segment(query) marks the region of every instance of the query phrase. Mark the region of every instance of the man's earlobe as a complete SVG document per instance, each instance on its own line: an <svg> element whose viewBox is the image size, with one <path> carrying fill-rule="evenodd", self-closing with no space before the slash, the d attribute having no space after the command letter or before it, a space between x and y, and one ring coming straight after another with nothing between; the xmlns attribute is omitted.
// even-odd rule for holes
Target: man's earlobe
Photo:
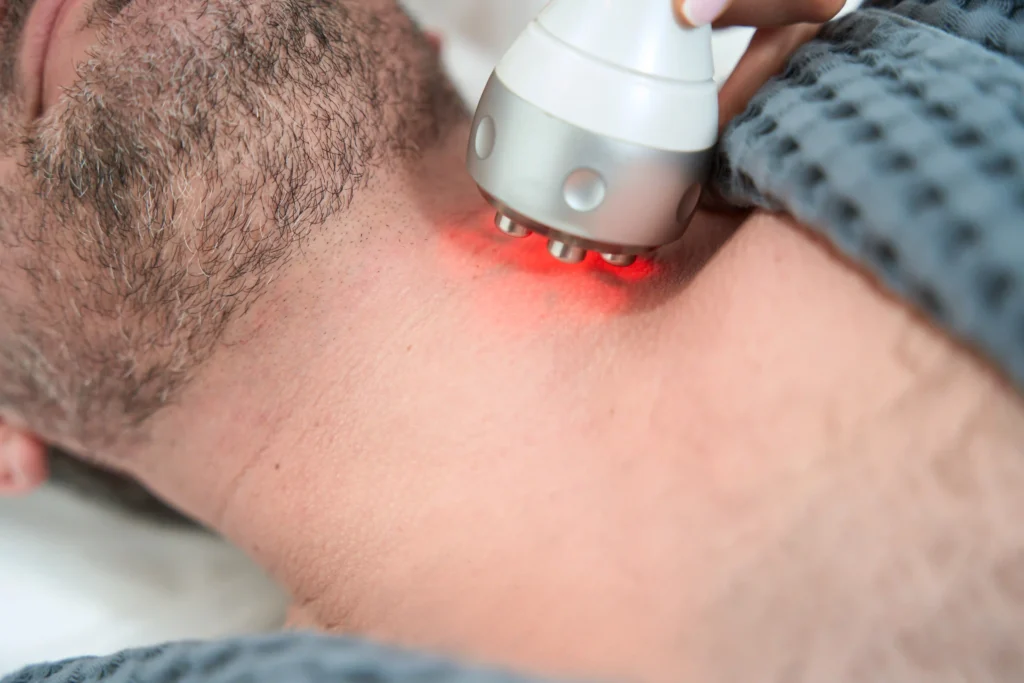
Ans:
<svg viewBox="0 0 1024 683"><path fill-rule="evenodd" d="M443 39L440 33L430 31L426 31L424 35L434 50L440 52L443 46Z"/></svg>
<svg viewBox="0 0 1024 683"><path fill-rule="evenodd" d="M4 423L0 421L0 496L14 496L25 495L34 491L45 482L48 476L48 465L45 446L32 435Z"/></svg>

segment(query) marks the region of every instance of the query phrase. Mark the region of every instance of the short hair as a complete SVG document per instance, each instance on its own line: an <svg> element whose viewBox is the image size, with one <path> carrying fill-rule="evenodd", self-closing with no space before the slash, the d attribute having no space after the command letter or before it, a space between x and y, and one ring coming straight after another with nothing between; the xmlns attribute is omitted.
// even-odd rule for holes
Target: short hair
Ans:
<svg viewBox="0 0 1024 683"><path fill-rule="evenodd" d="M104 0L89 21L108 28L59 104L20 138L28 170L0 188L0 242L6 249L0 293L0 406L16 410L49 439L96 452L171 402L217 346L227 325L256 301L303 241L344 212L370 179L442 140L465 112L428 41L394 0L324 2L320 0L184 0L159 6Z"/></svg>

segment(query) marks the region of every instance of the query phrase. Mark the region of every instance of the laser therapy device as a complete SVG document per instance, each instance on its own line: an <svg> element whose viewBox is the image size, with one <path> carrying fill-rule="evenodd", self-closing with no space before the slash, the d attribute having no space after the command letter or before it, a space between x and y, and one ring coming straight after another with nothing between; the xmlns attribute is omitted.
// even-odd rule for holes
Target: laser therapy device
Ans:
<svg viewBox="0 0 1024 683"><path fill-rule="evenodd" d="M696 211L718 132L718 107L710 27L688 28L677 19L670 0L552 0L529 25L497 65L483 93L474 118L467 156L468 171L489 203L496 209L496 227L510 237L525 238L535 233L547 239L549 254L566 264L581 263L592 250L614 266L628 266L640 257L681 238Z"/></svg>

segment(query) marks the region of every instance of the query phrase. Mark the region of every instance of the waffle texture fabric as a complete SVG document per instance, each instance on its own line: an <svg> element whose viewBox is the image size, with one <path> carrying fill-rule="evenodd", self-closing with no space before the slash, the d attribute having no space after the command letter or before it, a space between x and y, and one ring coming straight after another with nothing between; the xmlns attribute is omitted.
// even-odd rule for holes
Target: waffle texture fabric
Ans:
<svg viewBox="0 0 1024 683"><path fill-rule="evenodd" d="M788 212L801 220L948 332L992 361L1020 390L1024 388L1024 0L868 0L862 9L834 22L795 54L784 73L766 85L722 135L714 178L716 191L730 204Z"/></svg>
<svg viewBox="0 0 1024 683"><path fill-rule="evenodd" d="M796 55L786 72L766 86L722 137L716 175L716 191L735 205L787 211L814 228L944 327L981 350L1024 388L1024 0L879 0L831 25ZM526 683L528 679L356 641L309 634L282 634L203 643L182 643L32 667L3 679L0 683L356 683Z"/></svg>
<svg viewBox="0 0 1024 683"><path fill-rule="evenodd" d="M308 633L292 633L245 637L215 642L187 642L131 650L109 657L88 657L32 667L2 679L2 683L392 683L530 683L530 679L495 670L454 663L443 659L353 640Z"/></svg>

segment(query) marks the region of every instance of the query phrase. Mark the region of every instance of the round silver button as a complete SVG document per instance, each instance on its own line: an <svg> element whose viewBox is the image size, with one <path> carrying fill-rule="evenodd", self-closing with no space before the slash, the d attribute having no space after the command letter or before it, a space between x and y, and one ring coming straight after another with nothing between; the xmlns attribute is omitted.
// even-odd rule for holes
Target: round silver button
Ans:
<svg viewBox="0 0 1024 683"><path fill-rule="evenodd" d="M595 171L588 169L579 169L569 175L564 186L564 198L568 206L574 210L583 213L595 210L602 204L606 196L606 184L602 177Z"/></svg>
<svg viewBox="0 0 1024 683"><path fill-rule="evenodd" d="M494 121L490 116L484 118L478 123L474 139L474 146L476 154L480 160L486 160L493 152L496 140L496 131Z"/></svg>

